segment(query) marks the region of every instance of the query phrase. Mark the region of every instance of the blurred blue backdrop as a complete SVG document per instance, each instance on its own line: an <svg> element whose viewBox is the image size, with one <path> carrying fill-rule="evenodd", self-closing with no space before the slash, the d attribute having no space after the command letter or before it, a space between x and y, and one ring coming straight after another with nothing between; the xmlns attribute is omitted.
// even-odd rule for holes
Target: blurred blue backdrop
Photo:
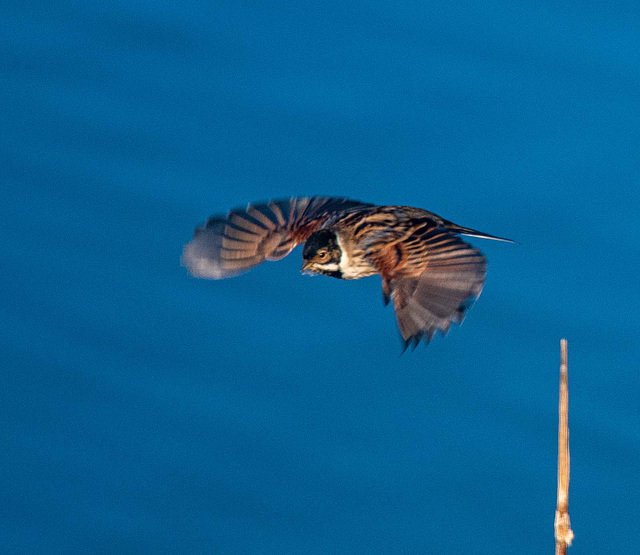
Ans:
<svg viewBox="0 0 640 555"><path fill-rule="evenodd" d="M571 511L576 538L571 553L639 552L636 524L640 521L640 420L638 286L640 179L640 10L636 2L490 2L436 5L422 2L118 1L106 5L83 1L5 4L0 22L1 167L0 380L0 550L6 553L53 552L377 553L494 553L503 549L535 554L552 552L555 503L559 338L570 340ZM214 282L192 279L178 263L182 246L205 217L254 200L312 194L345 196L380 204L407 204L429 209L466 226L517 239L519 246L474 240L491 261L486 289L462 327L403 357L392 311L382 306L378 278L349 282L300 276L300 252L235 279Z"/></svg>

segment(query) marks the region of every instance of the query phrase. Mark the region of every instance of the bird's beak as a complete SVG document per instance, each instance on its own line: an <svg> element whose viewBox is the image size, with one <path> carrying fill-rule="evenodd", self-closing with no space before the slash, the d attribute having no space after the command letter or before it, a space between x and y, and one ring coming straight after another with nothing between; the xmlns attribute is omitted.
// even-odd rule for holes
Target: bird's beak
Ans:
<svg viewBox="0 0 640 555"><path fill-rule="evenodd" d="M301 270L302 272L309 271L310 271L311 265L312 265L310 261L305 261L302 266Z"/></svg>

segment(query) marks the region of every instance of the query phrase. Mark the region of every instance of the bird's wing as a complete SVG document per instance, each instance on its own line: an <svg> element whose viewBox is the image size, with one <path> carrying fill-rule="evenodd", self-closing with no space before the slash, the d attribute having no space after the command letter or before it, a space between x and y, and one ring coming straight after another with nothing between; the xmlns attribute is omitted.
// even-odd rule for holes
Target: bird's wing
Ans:
<svg viewBox="0 0 640 555"><path fill-rule="evenodd" d="M302 243L327 220L337 213L358 207L373 206L360 202L342 198L320 197L301 197L250 205L245 209L231 210L227 216L209 218L205 225L195 229L193 239L184 246L181 262L193 276L212 279L220 279L238 275L267 260L278 260L284 257L296 246Z"/></svg>
<svg viewBox="0 0 640 555"><path fill-rule="evenodd" d="M384 239L372 249L371 259L383 278L383 292L385 304L392 300L400 332L405 346L417 346L423 338L427 344L438 331L447 333L452 323L461 323L467 310L482 292L487 266L486 259L482 253L434 220L426 219L421 223L414 223L406 235L400 240L395 239L385 244Z"/></svg>

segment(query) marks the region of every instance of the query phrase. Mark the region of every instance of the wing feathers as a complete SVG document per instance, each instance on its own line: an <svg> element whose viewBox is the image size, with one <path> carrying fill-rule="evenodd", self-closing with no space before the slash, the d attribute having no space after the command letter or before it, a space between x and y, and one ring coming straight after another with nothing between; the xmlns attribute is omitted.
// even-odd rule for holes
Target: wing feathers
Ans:
<svg viewBox="0 0 640 555"><path fill-rule="evenodd" d="M250 205L247 209L247 214L253 218L261 224L264 228L272 231L276 229L276 223L272 220L264 213L256 207ZM265 207L261 207L264 209Z"/></svg>
<svg viewBox="0 0 640 555"><path fill-rule="evenodd" d="M261 225L251 222L247 217L237 213L231 213L228 218L229 223L233 224L240 229L251 232L257 234L261 234L265 231L267 231L270 229Z"/></svg>
<svg viewBox="0 0 640 555"><path fill-rule="evenodd" d="M221 236L221 246L226 250L246 250L248 245L255 246L253 243L247 243L246 241L242 241L234 239L225 236Z"/></svg>
<svg viewBox="0 0 640 555"><path fill-rule="evenodd" d="M426 226L415 231L405 245L408 250L404 265L399 264L396 272L388 273L386 287L390 293L405 348L410 345L415 348L421 341L430 342L437 332L447 334L452 323L461 324L466 312L481 293L485 278L487 264L484 256L481 252L441 227Z"/></svg>
<svg viewBox="0 0 640 555"><path fill-rule="evenodd" d="M271 210L274 215L275 215L278 227L284 227L286 224L283 214L280 208L276 202L271 202L268 206Z"/></svg>
<svg viewBox="0 0 640 555"><path fill-rule="evenodd" d="M193 239L183 248L182 263L194 276L215 279L220 279L238 275L267 260L277 260L283 258L296 246L302 243L327 220L339 212L357 207L372 206L347 199L324 197L302 197L250 205L245 209L232 210L226 217L214 217L209 219L204 227L196 228Z"/></svg>
<svg viewBox="0 0 640 555"><path fill-rule="evenodd" d="M236 239L241 242L249 243L253 242L255 237L261 237L254 233L241 230L230 225L227 225L224 232L227 238Z"/></svg>

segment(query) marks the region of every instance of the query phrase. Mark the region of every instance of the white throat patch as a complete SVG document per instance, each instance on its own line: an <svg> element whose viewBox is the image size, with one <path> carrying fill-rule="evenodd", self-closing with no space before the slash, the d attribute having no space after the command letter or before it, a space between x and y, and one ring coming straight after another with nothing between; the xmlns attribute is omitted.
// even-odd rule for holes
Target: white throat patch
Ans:
<svg viewBox="0 0 640 555"><path fill-rule="evenodd" d="M339 269L342 273L343 279L351 279L354 277L353 268L350 267L350 262L351 262L344 244L339 234L336 232L336 239L341 252L341 256L339 264Z"/></svg>
<svg viewBox="0 0 640 555"><path fill-rule="evenodd" d="M371 265L361 251L356 251L354 256L349 256L345 243L341 238L339 234L336 234L336 239L341 251L341 256L339 264L339 268L342 274L342 279L359 279L377 273L376 269Z"/></svg>

